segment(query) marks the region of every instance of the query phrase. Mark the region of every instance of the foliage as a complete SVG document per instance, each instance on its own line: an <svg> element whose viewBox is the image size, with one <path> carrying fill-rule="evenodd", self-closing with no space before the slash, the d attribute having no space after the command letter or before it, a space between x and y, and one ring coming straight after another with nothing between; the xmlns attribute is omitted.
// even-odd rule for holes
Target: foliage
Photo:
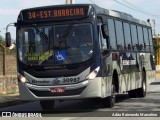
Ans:
<svg viewBox="0 0 160 120"><path fill-rule="evenodd" d="M154 48L155 53L156 65L158 64L157 61L158 63L157 59L160 59L156 57L158 57L157 54L159 52L160 48L160 39L158 38L153 38L153 42Z"/></svg>
<svg viewBox="0 0 160 120"><path fill-rule="evenodd" d="M160 48L160 44L159 46L158 42L160 39L157 39L153 38L153 42L154 48L155 53L157 53Z"/></svg>
<svg viewBox="0 0 160 120"><path fill-rule="evenodd" d="M5 42L1 36L0 37L0 44L5 47L5 49L6 55L14 55L15 57L16 53L16 49L15 48L11 50L10 50L7 48L5 46ZM0 51L3 51L1 49L0 47ZM0 52L1 55L3 53L1 52Z"/></svg>

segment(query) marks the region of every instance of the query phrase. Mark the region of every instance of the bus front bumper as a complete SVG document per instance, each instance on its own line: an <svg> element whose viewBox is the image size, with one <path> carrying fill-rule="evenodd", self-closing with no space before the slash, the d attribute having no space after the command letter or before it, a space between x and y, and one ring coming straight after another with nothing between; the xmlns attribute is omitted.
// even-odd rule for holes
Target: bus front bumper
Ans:
<svg viewBox="0 0 160 120"><path fill-rule="evenodd" d="M86 80L80 83L76 84L67 85L49 86L39 86L27 83L24 83L26 84L20 82L18 83L19 87L20 96L21 100L57 100L74 99L79 99L92 98L101 97L101 77L99 77L92 80ZM49 90L52 88L64 88L64 92L62 93L54 93Z"/></svg>

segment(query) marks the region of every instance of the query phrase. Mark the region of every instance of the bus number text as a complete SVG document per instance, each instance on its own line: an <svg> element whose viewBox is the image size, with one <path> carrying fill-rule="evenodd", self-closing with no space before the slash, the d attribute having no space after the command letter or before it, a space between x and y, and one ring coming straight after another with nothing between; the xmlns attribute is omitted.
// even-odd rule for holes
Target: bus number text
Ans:
<svg viewBox="0 0 160 120"><path fill-rule="evenodd" d="M64 78L63 83L76 83L80 81L80 78L78 77L76 78Z"/></svg>

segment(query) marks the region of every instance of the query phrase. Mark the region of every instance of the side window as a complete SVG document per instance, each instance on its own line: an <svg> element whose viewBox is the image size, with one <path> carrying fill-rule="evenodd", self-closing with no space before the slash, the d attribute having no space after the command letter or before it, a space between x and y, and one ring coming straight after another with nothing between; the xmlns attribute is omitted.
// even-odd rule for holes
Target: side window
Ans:
<svg viewBox="0 0 160 120"><path fill-rule="evenodd" d="M123 31L122 22L118 21L115 21L116 29L117 43L117 47L119 50L123 50L124 48L124 40Z"/></svg>
<svg viewBox="0 0 160 120"><path fill-rule="evenodd" d="M151 50L148 48L150 47L149 43L149 39L148 36L149 38L147 28L143 28L143 32L144 36L145 47L146 51L147 51Z"/></svg>
<svg viewBox="0 0 160 120"><path fill-rule="evenodd" d="M110 47L112 49L117 49L116 42L115 29L114 21L112 19L108 19L108 23L109 33Z"/></svg>
<svg viewBox="0 0 160 120"><path fill-rule="evenodd" d="M108 40L105 35L106 31L108 34L108 26L107 28L106 24L104 28L102 24L101 27L101 44L103 49L105 49L109 48L108 45L108 41L107 43ZM104 31L104 29L105 29L105 30Z"/></svg>
<svg viewBox="0 0 160 120"><path fill-rule="evenodd" d="M131 42L131 38L130 27L128 23L123 23L124 27L124 34L126 46L127 50L131 50L132 47L130 46L132 46Z"/></svg>
<svg viewBox="0 0 160 120"><path fill-rule="evenodd" d="M139 26L137 27L138 33L139 46L138 49L144 51L144 45L143 36L142 27Z"/></svg>
<svg viewBox="0 0 160 120"><path fill-rule="evenodd" d="M151 29L148 29L149 36L150 48L151 52L153 52L153 45L152 36Z"/></svg>
<svg viewBox="0 0 160 120"><path fill-rule="evenodd" d="M137 50L138 46L137 33L136 26L135 25L131 25L131 30L132 40L133 50Z"/></svg>

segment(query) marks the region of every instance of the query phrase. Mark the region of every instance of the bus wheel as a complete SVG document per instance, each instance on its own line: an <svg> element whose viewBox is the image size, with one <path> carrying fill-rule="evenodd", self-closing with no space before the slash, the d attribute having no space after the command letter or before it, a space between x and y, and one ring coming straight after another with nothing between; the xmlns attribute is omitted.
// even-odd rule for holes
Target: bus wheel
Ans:
<svg viewBox="0 0 160 120"><path fill-rule="evenodd" d="M132 90L128 91L128 94L130 98L137 98L137 90Z"/></svg>
<svg viewBox="0 0 160 120"><path fill-rule="evenodd" d="M52 100L48 101L50 100L44 100L40 101L40 104L43 110L45 111L49 111L53 110L55 103L55 101L54 100L50 101Z"/></svg>
<svg viewBox="0 0 160 120"><path fill-rule="evenodd" d="M146 95L147 88L146 81L146 75L144 70L142 73L142 87L138 89L137 90L138 97L145 97Z"/></svg>
<svg viewBox="0 0 160 120"><path fill-rule="evenodd" d="M110 108L114 106L115 102L115 86L112 82L111 96L107 97L102 99L102 103L105 108Z"/></svg>

